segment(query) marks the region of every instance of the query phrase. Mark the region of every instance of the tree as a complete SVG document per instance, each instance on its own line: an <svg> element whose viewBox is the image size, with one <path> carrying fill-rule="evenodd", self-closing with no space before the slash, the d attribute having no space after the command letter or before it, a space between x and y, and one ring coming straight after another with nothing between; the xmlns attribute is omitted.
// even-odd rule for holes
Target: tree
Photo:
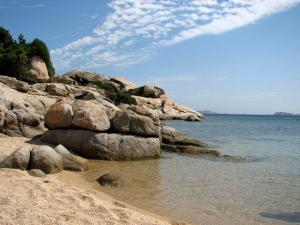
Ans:
<svg viewBox="0 0 300 225"><path fill-rule="evenodd" d="M26 40L22 34L20 34L18 38L19 44L21 45L25 45L26 44Z"/></svg>
<svg viewBox="0 0 300 225"><path fill-rule="evenodd" d="M13 43L13 39L8 30L7 30L2 27L0 27L0 45L5 46L9 45Z"/></svg>
<svg viewBox="0 0 300 225"><path fill-rule="evenodd" d="M55 71L51 61L49 51L45 43L38 39L35 39L32 43L26 44L26 41L24 35L20 34L18 38L18 42L13 39L8 30L7 30L0 26L0 74L16 77L17 78L26 80L27 75L29 72L29 61L33 56L37 56L41 57L44 61L47 67L49 76L52 77L55 73Z"/></svg>

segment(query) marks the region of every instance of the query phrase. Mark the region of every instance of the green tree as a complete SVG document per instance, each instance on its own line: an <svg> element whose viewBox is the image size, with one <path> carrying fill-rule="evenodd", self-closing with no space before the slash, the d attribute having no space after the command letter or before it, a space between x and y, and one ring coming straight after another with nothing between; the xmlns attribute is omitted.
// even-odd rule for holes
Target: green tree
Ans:
<svg viewBox="0 0 300 225"><path fill-rule="evenodd" d="M0 27L0 45L5 46L9 45L13 43L13 39L8 30L7 30L2 27Z"/></svg>
<svg viewBox="0 0 300 225"><path fill-rule="evenodd" d="M18 38L19 44L21 45L25 45L26 44L26 40L24 36L21 34L20 34Z"/></svg>

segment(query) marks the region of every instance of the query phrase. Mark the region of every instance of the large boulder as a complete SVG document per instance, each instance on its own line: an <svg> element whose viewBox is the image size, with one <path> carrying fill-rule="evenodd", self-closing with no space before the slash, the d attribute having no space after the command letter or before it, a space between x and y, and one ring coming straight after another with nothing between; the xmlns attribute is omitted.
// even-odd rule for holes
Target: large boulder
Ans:
<svg viewBox="0 0 300 225"><path fill-rule="evenodd" d="M0 82L6 85L11 88L21 92L26 92L24 93L28 92L29 88L29 84L25 82L18 80L16 78L5 76L0 75Z"/></svg>
<svg viewBox="0 0 300 225"><path fill-rule="evenodd" d="M147 109L140 107L132 106L130 106L122 110L116 112L115 116L112 121L114 129L119 132L124 133L137 134L143 136L155 137L159 137L160 133L160 122L158 117L153 116Z"/></svg>
<svg viewBox="0 0 300 225"><path fill-rule="evenodd" d="M65 97L69 95L70 90L68 89L66 85L59 83L50 83L52 84L48 84L46 88L46 92L51 95L58 96L65 96Z"/></svg>
<svg viewBox="0 0 300 225"><path fill-rule="evenodd" d="M29 74L24 78L27 80L34 83L37 82L46 82L50 79L49 78L48 72L46 64L42 58L38 56L33 56L30 61L30 67Z"/></svg>
<svg viewBox="0 0 300 225"><path fill-rule="evenodd" d="M52 129L57 128L67 128L71 126L72 125L73 115L73 111L71 105L70 105L63 100L58 100L57 102L50 107L45 116L45 124L48 128Z"/></svg>
<svg viewBox="0 0 300 225"><path fill-rule="evenodd" d="M47 130L42 137L43 141L57 145L57 144L61 144L80 155L87 158L99 159L108 160L133 160L153 158L158 158L160 155L160 142L159 138L149 138L141 137L130 135L126 135L110 133L100 133L87 130L70 129L66 130L58 129L60 130Z"/></svg>
<svg viewBox="0 0 300 225"><path fill-rule="evenodd" d="M47 129L44 126L44 116L48 110L51 105L55 102L55 99L44 96L36 95L32 95L27 93L23 93L15 90L0 82L0 132L5 134L9 136L22 136L30 138L39 135Z"/></svg>
<svg viewBox="0 0 300 225"><path fill-rule="evenodd" d="M145 86L144 86L129 90L129 94L140 96L142 96L148 98L159 98L163 95L165 95L165 94L164 90L158 87L153 86L149 86L147 85Z"/></svg>
<svg viewBox="0 0 300 225"><path fill-rule="evenodd" d="M72 106L74 114L73 121L72 119L72 124L77 127L84 128L90 130L101 131L105 131L109 129L110 127L110 122L108 117L104 109L93 101L76 100L73 104Z"/></svg>
<svg viewBox="0 0 300 225"><path fill-rule="evenodd" d="M0 168L11 168L25 170L27 169L29 164L30 158L30 148L26 146L22 146L15 151L0 163Z"/></svg>
<svg viewBox="0 0 300 225"><path fill-rule="evenodd" d="M64 78L69 78L77 82L77 83L85 85L90 83L91 82L98 81L102 82L107 81L109 81L109 78L103 75L89 72L77 70L76 70L69 72L63 75Z"/></svg>
<svg viewBox="0 0 300 225"><path fill-rule="evenodd" d="M40 145L42 146L37 146L32 149L31 154L31 159L30 168L33 169L39 169L48 174L51 174L59 172L63 170L63 160L62 156L55 151L55 150L50 147L45 145Z"/></svg>
<svg viewBox="0 0 300 225"><path fill-rule="evenodd" d="M63 160L63 167L65 170L78 171L83 171L85 170L85 166L78 160L75 157L75 156L70 153L64 146L60 144L61 145L56 146L54 150L59 154L62 156Z"/></svg>
<svg viewBox="0 0 300 225"><path fill-rule="evenodd" d="M121 88L121 90L126 91L131 90L129 89L134 89L138 87L137 85L131 82L120 76L116 76L118 77L111 78L111 80L119 84Z"/></svg>

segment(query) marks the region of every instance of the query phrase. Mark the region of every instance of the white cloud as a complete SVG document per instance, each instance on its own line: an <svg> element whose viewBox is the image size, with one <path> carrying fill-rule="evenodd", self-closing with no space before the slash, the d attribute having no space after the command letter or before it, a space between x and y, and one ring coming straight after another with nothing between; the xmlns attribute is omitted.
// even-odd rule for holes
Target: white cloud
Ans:
<svg viewBox="0 0 300 225"><path fill-rule="evenodd" d="M255 22L260 19L273 14L287 9L297 4L300 0L229 0L225 1L209 0L188 0L184 1L172 0L115 0L108 3L109 12L103 22L93 29L91 34L74 41L61 48L52 50L51 54L56 66L60 69L71 69L68 67L75 67L79 65L86 68L91 68L109 65L126 65L143 62L149 58L153 53L155 48L177 44L189 39L202 35L223 33ZM96 19L95 14L90 17Z"/></svg>

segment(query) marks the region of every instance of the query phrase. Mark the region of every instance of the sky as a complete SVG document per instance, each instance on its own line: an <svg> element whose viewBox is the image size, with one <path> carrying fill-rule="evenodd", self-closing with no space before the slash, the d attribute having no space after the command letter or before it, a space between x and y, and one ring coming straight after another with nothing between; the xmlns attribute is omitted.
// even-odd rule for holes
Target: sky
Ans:
<svg viewBox="0 0 300 225"><path fill-rule="evenodd" d="M112 0L0 0L0 25L9 30L15 39L21 32L28 41L38 38L43 40L48 46L57 73L61 75L70 70L78 69L90 71L112 76L121 76L140 85L150 84L163 88L170 97L177 102L198 110L209 110L224 113L271 114L280 110L300 114L300 0Z"/></svg>

